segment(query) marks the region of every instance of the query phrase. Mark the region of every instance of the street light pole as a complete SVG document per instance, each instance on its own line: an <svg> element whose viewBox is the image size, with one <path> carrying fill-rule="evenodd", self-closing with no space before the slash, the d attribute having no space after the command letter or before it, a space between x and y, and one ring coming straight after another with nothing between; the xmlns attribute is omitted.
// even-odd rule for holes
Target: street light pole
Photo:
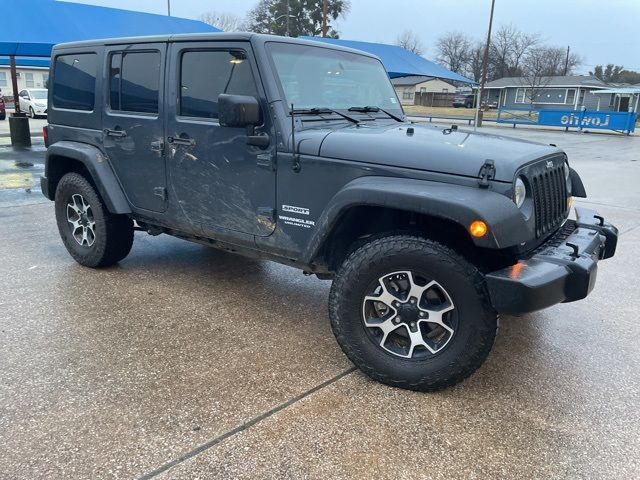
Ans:
<svg viewBox="0 0 640 480"><path fill-rule="evenodd" d="M167 13L168 11L167 15L170 16L171 16L171 11L170 0L167 0Z"/></svg>
<svg viewBox="0 0 640 480"><path fill-rule="evenodd" d="M495 0L492 0L488 30L484 53L483 64L480 85L477 102L474 123L474 131L481 125L482 119L481 121L480 108L485 86L488 68L489 52L491 38L491 34L494 11Z"/></svg>

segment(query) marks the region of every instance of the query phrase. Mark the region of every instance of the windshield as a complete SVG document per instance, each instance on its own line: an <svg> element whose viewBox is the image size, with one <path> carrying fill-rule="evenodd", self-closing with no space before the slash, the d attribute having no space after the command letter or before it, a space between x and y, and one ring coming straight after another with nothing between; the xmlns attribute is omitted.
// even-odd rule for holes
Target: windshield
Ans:
<svg viewBox="0 0 640 480"><path fill-rule="evenodd" d="M380 61L371 57L325 48L312 46L270 42L268 46L288 107L293 104L295 109L326 108L337 110L368 106L381 108L397 115L402 115L402 110L389 78Z"/></svg>
<svg viewBox="0 0 640 480"><path fill-rule="evenodd" d="M46 100L47 98L47 90L30 90L31 97L35 99L42 100Z"/></svg>

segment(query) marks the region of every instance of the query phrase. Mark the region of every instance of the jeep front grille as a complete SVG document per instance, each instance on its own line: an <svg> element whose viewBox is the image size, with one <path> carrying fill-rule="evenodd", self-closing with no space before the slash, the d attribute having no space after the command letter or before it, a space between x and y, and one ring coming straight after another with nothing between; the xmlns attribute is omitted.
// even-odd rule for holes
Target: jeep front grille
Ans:
<svg viewBox="0 0 640 480"><path fill-rule="evenodd" d="M538 169L531 173L530 181L532 188L534 207L536 236L540 237L554 230L561 225L567 216L567 208L568 210L566 184L563 166L564 162L556 162L552 168L546 168L542 171Z"/></svg>

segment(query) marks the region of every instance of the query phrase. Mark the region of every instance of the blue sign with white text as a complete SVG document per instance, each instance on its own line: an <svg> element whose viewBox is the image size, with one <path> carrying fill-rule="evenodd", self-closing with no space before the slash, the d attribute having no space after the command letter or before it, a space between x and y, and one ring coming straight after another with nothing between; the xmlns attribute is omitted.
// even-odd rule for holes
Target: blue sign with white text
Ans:
<svg viewBox="0 0 640 480"><path fill-rule="evenodd" d="M629 134L635 130L635 125L638 117L636 112L620 112L575 110L550 110L541 109L537 110L504 108L500 108L498 114L497 122L502 123L540 125L582 129L605 129L619 131Z"/></svg>

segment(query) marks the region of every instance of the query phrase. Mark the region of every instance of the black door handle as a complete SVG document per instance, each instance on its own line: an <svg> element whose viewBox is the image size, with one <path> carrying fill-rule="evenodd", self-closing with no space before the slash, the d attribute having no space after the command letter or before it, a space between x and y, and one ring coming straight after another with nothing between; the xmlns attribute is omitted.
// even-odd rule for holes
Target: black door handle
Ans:
<svg viewBox="0 0 640 480"><path fill-rule="evenodd" d="M126 131L121 129L115 128L117 129L109 129L105 128L104 131L105 135L113 137L126 137L127 135Z"/></svg>
<svg viewBox="0 0 640 480"><path fill-rule="evenodd" d="M168 137L168 143L178 145L194 146L196 144L195 139L185 136L183 137Z"/></svg>

